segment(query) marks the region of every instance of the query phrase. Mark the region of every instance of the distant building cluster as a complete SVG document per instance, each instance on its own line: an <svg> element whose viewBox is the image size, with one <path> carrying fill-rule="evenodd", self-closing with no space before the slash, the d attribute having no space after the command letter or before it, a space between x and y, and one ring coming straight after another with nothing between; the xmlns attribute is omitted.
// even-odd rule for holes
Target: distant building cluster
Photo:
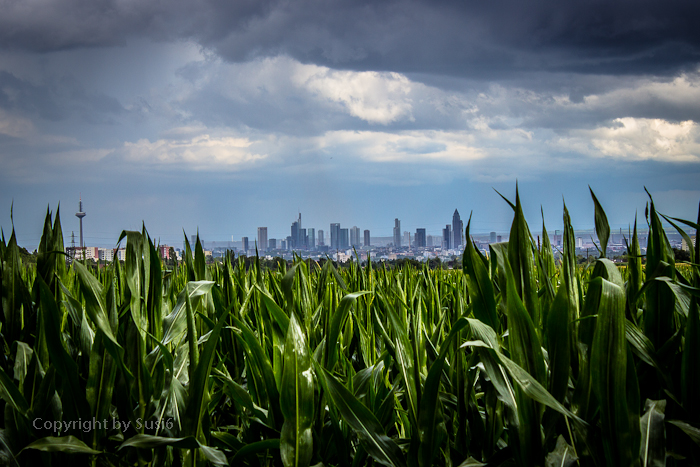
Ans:
<svg viewBox="0 0 700 467"><path fill-rule="evenodd" d="M268 238L268 227L257 227L257 238L242 237L240 247L234 246L233 238L222 245L215 242L209 242L210 249L202 249L206 258L224 255L226 251L233 250L248 256L260 254L271 259L273 255L289 259L295 254L318 259L327 257L342 262L355 258L364 261L371 255L376 260L394 260L404 258L411 258L424 261L434 258L446 260L462 253L466 241L463 221L456 208L450 222L444 226L441 235L429 235L426 228L420 227L413 233L401 230L401 220L395 217L391 237L372 237L369 229L361 230L358 226L342 227L340 223L330 223L328 231L303 226L301 212L291 224L289 235L283 238ZM85 246L82 223L85 216L81 198L76 216L80 221L80 238L78 246L72 234L72 245L65 250L71 259L109 262L115 259L122 261L126 259L126 248L111 249ZM584 231L572 239L578 254L588 256L589 252L594 253L600 246L596 237ZM501 235L494 231L487 234L474 235L469 239L484 254L489 255L489 245L508 240ZM611 232L606 251L613 255L621 255L626 251L629 234L625 235L620 228L619 232ZM182 250L165 245L157 246L159 255L164 260L180 259L187 246L185 241ZM556 229L550 237L550 242L555 255L563 250L564 234ZM687 250L691 247L679 235L677 239L670 239L673 247ZM640 245L646 245L648 233L640 232L638 236ZM192 235L189 249L193 251L198 236ZM690 239L694 247L696 240L696 235L691 235ZM540 248L540 235L533 239ZM642 247L643 255L646 249Z"/></svg>
<svg viewBox="0 0 700 467"><path fill-rule="evenodd" d="M85 245L83 233L83 218L86 217L86 213L83 209L82 200L80 196L79 205L79 209L75 216L80 220L79 241L78 247L75 244L75 235L71 234L71 246L66 248L66 253L71 260L89 260L106 262L110 262L116 259L122 262L126 260L126 248L108 248L90 247ZM174 249L167 245L159 245L157 248L160 257L165 260L174 259L172 256Z"/></svg>

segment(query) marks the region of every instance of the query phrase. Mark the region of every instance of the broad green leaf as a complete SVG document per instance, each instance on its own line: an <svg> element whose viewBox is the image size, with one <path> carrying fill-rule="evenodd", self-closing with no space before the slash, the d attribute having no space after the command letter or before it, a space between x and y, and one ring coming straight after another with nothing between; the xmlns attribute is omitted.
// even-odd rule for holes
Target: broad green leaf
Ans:
<svg viewBox="0 0 700 467"><path fill-rule="evenodd" d="M335 310L330 322L330 327L328 331L328 356L326 368L332 372L337 360L338 344L338 339L341 330L347 320L351 308L356 302L358 297L370 293L369 291L361 291L345 295L341 300L339 305Z"/></svg>
<svg viewBox="0 0 700 467"><path fill-rule="evenodd" d="M666 464L666 441L664 421L666 404L666 400L657 401L647 400L645 403L645 413L640 422L640 427L642 436L640 458L641 456L642 467L664 467Z"/></svg>
<svg viewBox="0 0 700 467"><path fill-rule="evenodd" d="M290 321L285 343L282 382L280 389L280 406L284 419L280 441L280 449L283 462L286 467L305 467L309 465L313 452L313 445L312 428L314 417L314 397L313 376L306 338L293 311Z"/></svg>
<svg viewBox="0 0 700 467"><path fill-rule="evenodd" d="M471 215L466 228L466 243L463 258L463 268L469 279L468 293L473 305L474 316L484 322L495 330L499 328L498 318L496 310L496 303L493 285L489 277L487 268L481 260L469 235L470 229Z"/></svg>
<svg viewBox="0 0 700 467"><path fill-rule="evenodd" d="M334 377L319 365L316 366L318 374L322 375L324 386L343 419L357 434L363 446L376 462L391 467L403 467L405 463L401 450L394 440L387 436L381 424L370 410L360 402Z"/></svg>
<svg viewBox="0 0 700 467"><path fill-rule="evenodd" d="M625 299L622 288L600 277L594 280L601 285L600 301L597 312L598 316L591 355L591 378L593 390L600 405L603 443L606 458L609 465L639 465L638 452L632 452L633 438L640 428L631 426L630 419L630 409L627 398L627 359L627 352L625 334L625 319L624 315Z"/></svg>
<svg viewBox="0 0 700 467"><path fill-rule="evenodd" d="M144 434L138 434L125 441L119 446L119 450L129 447L140 449L151 449L166 446L170 446L181 449L199 450L205 457L210 462L215 465L229 466L228 462L223 452L209 446L204 445L195 438L191 436L179 438L170 438Z"/></svg>
<svg viewBox="0 0 700 467"><path fill-rule="evenodd" d="M600 252L601 258L605 258L606 256L607 245L610 234L610 228L606 214L589 185L589 190L595 206L595 225L596 233L600 243Z"/></svg>
<svg viewBox="0 0 700 467"><path fill-rule="evenodd" d="M187 325L186 300L188 294L192 305L196 305L196 300L209 292L214 284L212 281L201 281L199 282L188 282L178 296L176 305L173 308L171 313L163 319L163 344L167 344L171 342L179 342L186 332Z"/></svg>
<svg viewBox="0 0 700 467"><path fill-rule="evenodd" d="M91 448L82 441L71 435L67 436L57 437L45 437L33 442L25 447L23 450L30 449L38 450L46 452L61 452L71 454L86 454L97 455L102 454L102 451L95 450Z"/></svg>
<svg viewBox="0 0 700 467"><path fill-rule="evenodd" d="M567 443L562 435L558 435L557 442L554 450L547 455L545 459L545 467L570 467L574 465L578 459L572 446Z"/></svg>

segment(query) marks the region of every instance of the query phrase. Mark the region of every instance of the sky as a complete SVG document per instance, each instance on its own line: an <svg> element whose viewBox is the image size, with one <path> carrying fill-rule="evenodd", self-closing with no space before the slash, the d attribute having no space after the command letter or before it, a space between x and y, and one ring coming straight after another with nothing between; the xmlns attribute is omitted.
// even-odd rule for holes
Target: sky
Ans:
<svg viewBox="0 0 700 467"><path fill-rule="evenodd" d="M695 221L700 193L700 3L687 1L495 1L176 0L168 1L102 0L0 0L0 224L7 239L14 226L19 243L31 250L38 244L46 211L60 212L65 238L80 229L75 213L82 196L86 245L114 246L122 230L146 229L163 244L182 245L183 231L213 242L256 236L257 226L268 226L268 238L285 238L300 211L304 226L328 231L330 222L371 230L373 236L389 236L398 217L404 230L439 235L457 208L466 224L471 212L473 233L508 232L513 212L496 191L513 200L517 185L531 229L561 229L563 202L570 211L575 230L593 228L594 214L589 185L606 210L612 229L627 229L637 216L642 226L648 189L659 212Z"/></svg>

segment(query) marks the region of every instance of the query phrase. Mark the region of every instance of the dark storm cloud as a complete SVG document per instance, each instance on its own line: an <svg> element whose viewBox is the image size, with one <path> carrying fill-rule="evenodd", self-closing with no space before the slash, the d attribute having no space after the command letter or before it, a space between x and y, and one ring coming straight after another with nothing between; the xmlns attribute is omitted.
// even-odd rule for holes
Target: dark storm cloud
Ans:
<svg viewBox="0 0 700 467"><path fill-rule="evenodd" d="M22 2L4 0L0 5L0 46L35 51L47 51L66 48L121 44L130 36L146 36L157 39L191 38L231 61L245 61L256 57L287 54L303 61L341 68L460 74L485 77L503 76L518 71L538 70L595 73L631 73L672 74L700 59L699 3L688 1L642 1L528 2L505 0L488 2L468 1L394 1L372 2L304 0L292 2L225 1L123 2L112 0L75 0L47 2L33 8Z"/></svg>
<svg viewBox="0 0 700 467"><path fill-rule="evenodd" d="M57 121L74 117L90 123L107 122L115 115L122 113L124 109L117 99L104 94L88 92L78 81L69 77L54 77L46 84L36 84L20 78L11 73L0 71L0 109L14 111L27 116L36 116L49 121Z"/></svg>

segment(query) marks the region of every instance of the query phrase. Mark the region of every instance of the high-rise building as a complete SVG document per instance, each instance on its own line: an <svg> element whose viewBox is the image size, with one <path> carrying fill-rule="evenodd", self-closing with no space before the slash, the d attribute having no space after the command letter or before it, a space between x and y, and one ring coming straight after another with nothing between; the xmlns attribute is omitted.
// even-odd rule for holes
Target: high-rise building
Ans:
<svg viewBox="0 0 700 467"><path fill-rule="evenodd" d="M462 245L463 228L463 224L457 209L455 209L453 216L452 229L453 239L452 244L452 248L457 249Z"/></svg>
<svg viewBox="0 0 700 467"><path fill-rule="evenodd" d="M393 239L394 247L398 248L401 247L401 233L400 220L397 218L395 218L395 225L393 229Z"/></svg>
<svg viewBox="0 0 700 467"><path fill-rule="evenodd" d="M269 239L268 242L268 249L271 250L276 250L277 248L277 243L276 239Z"/></svg>
<svg viewBox="0 0 700 467"><path fill-rule="evenodd" d="M361 245L360 234L360 230L357 226L353 226L350 230L349 232L350 240L349 239L350 246L359 246Z"/></svg>
<svg viewBox="0 0 700 467"><path fill-rule="evenodd" d="M444 229L443 228L443 233L442 246L443 250L448 250L452 248L452 243L451 243L453 239L451 227L448 223Z"/></svg>
<svg viewBox="0 0 700 467"><path fill-rule="evenodd" d="M409 232L407 231L406 230L403 234L402 241L402 245L408 246L410 249L411 245L411 237Z"/></svg>
<svg viewBox="0 0 700 467"><path fill-rule="evenodd" d="M249 241L248 237L242 237L242 248L243 252L247 252L249 248Z"/></svg>
<svg viewBox="0 0 700 467"><path fill-rule="evenodd" d="M339 229L339 243L338 248L341 249L347 249L349 246L349 229L345 228L343 229Z"/></svg>
<svg viewBox="0 0 700 467"><path fill-rule="evenodd" d="M431 235L428 235L427 238L427 247L433 247L433 238L435 238Z"/></svg>
<svg viewBox="0 0 700 467"><path fill-rule="evenodd" d="M365 231L364 229L364 246L369 247L370 245L370 230L366 229Z"/></svg>
<svg viewBox="0 0 700 467"><path fill-rule="evenodd" d="M323 230L319 230L318 233L318 241L317 245L320 246L325 246L324 232Z"/></svg>
<svg viewBox="0 0 700 467"><path fill-rule="evenodd" d="M426 247L426 229L424 228L417 228L416 231L414 245L417 248Z"/></svg>
<svg viewBox="0 0 700 467"><path fill-rule="evenodd" d="M265 251L267 247L268 243L267 232L267 227L258 227L257 232L257 247L259 251Z"/></svg>
<svg viewBox="0 0 700 467"><path fill-rule="evenodd" d="M314 250L316 246L315 229L316 228L310 228L308 229L307 230L307 239L308 237L307 245L307 249L310 250Z"/></svg>
<svg viewBox="0 0 700 467"><path fill-rule="evenodd" d="M298 214L298 219L291 224L292 249L306 249L305 245L306 243L306 235L305 231L302 227L302 223L301 214Z"/></svg>
<svg viewBox="0 0 700 467"><path fill-rule="evenodd" d="M286 241L287 246L286 249L289 250L293 250L293 246L292 245L293 241L291 236L287 236Z"/></svg>
<svg viewBox="0 0 700 467"><path fill-rule="evenodd" d="M496 243L497 237L497 236L496 232L490 232L490 243Z"/></svg>
<svg viewBox="0 0 700 467"><path fill-rule="evenodd" d="M340 242L339 244L340 237L340 223L331 223L330 226L330 249L340 249Z"/></svg>

